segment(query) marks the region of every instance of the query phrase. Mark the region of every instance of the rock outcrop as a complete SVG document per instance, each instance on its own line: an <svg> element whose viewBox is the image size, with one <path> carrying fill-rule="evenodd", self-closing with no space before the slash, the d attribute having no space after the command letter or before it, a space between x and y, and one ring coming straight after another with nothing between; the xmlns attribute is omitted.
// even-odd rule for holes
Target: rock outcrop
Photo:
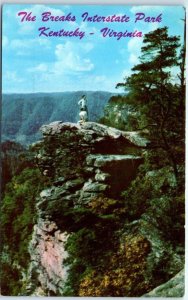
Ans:
<svg viewBox="0 0 188 300"><path fill-rule="evenodd" d="M55 122L41 128L44 136L43 148L39 145L38 164L44 174L49 176L54 179L55 186L64 186L64 194L66 195L69 190L76 191L75 199L84 198L96 195L101 192L113 196L121 192L131 181L135 177L137 168L143 160L141 156L141 148L147 146L147 141L136 133L123 132L100 124L89 122L82 125L70 123Z"/></svg>
<svg viewBox="0 0 188 300"><path fill-rule="evenodd" d="M67 267L62 265L64 261L67 257L67 253L64 248L67 238L67 234L58 230L56 223L47 219L38 218L38 222L34 227L33 235L30 244L29 250L32 258L28 272L27 284L27 288L25 290L26 294L30 295L31 293L35 296L45 296L56 295L57 293L61 294L63 290L64 283L67 277Z"/></svg>
<svg viewBox="0 0 188 300"><path fill-rule="evenodd" d="M147 148L148 141L135 132L125 132L99 124L91 122L81 124L54 122L41 128L43 135L43 140L33 145L33 149L37 152L36 160L42 174L49 177L51 181L51 187L41 192L37 202L37 214L38 220L35 226L30 247L31 263L28 271L25 290L27 295L62 295L69 271L69 267L66 262L68 255L65 245L68 237L75 231L76 226L81 228L89 221L83 217L78 220L75 216L76 212L80 213L83 209L87 209L94 199L121 199L121 194L136 176L138 167L143 161L142 150ZM173 249L162 240L160 234L154 229L146 217L128 224L125 222L122 240L136 241L137 251L143 252L143 262L140 266L136 255L130 252L129 247L133 252L134 246L125 243L125 256L120 242L119 259L131 255L136 273L138 268L143 281L140 290L147 292L150 286L154 286L150 282L154 266L156 270L169 250L167 280L182 268L181 257L174 254ZM131 271L131 266L126 262L124 272L125 278ZM79 295L88 296L83 288ZM136 278L134 273L132 285L136 286ZM87 280L82 282L82 287L87 286ZM97 295L94 286L92 295ZM89 214L86 218L93 218ZM65 229L69 227L69 233ZM114 276L118 275L114 271ZM127 295L131 295L128 290Z"/></svg>
<svg viewBox="0 0 188 300"><path fill-rule="evenodd" d="M120 195L122 190L128 186L133 178L135 178L138 166L142 163L143 159L141 154L143 148L147 146L147 141L134 132L123 132L119 130L95 123L89 122L82 125L70 123L54 122L41 128L44 137L43 141L34 144L33 147L37 152L37 163L43 175L51 177L52 182L52 186L48 189L41 192L40 197L37 202L38 221L34 228L34 232L30 246L30 252L32 260L28 273L27 294L38 295L61 295L67 275L67 267L63 264L67 256L64 246L67 236L66 232L62 231L64 221L61 215L65 205L71 205L74 207L86 207L90 200L100 196L111 197L116 197Z"/></svg>
<svg viewBox="0 0 188 300"><path fill-rule="evenodd" d="M175 276L167 282L161 285L150 292L149 293L144 295L144 297L183 297L184 295L184 276L185 272L186 271L182 270Z"/></svg>

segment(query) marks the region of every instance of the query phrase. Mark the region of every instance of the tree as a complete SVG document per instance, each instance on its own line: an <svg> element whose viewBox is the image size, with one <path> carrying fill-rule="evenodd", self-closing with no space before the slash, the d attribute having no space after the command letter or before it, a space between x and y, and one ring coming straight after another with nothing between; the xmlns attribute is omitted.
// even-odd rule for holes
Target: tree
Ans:
<svg viewBox="0 0 188 300"><path fill-rule="evenodd" d="M185 19L183 19L184 23L184 39L182 48L180 54L180 60L179 64L180 70L180 75L178 76L180 80L181 92L182 106L184 105L185 91L185 70L186 54L186 12L185 14Z"/></svg>
<svg viewBox="0 0 188 300"><path fill-rule="evenodd" d="M160 28L145 35L141 52L140 63L132 68L133 74L127 78L126 83L116 85L119 86L123 86L129 89L130 93L132 96L132 101L142 107L142 117L140 121L141 126L147 128L152 147L155 149L155 154L159 151L157 155L163 162L163 164L170 164L173 168L174 173L178 183L178 164L183 162L184 155L183 157L184 142L182 129L183 115L180 93L181 89L177 81L174 83L171 71L172 68L179 65L177 51L180 45L178 36L168 36L168 27Z"/></svg>
<svg viewBox="0 0 188 300"><path fill-rule="evenodd" d="M22 286L23 272L27 269L30 256L28 250L28 244L31 239L32 230L36 220L35 200L41 190L48 184L48 180L46 177L42 177L40 171L35 168L26 168L19 174L14 176L10 182L6 186L5 194L0 206L1 212L1 219L0 217L1 224L0 233L2 242L0 252L0 261L1 269L0 273L1 289L3 295L18 295L21 291Z"/></svg>

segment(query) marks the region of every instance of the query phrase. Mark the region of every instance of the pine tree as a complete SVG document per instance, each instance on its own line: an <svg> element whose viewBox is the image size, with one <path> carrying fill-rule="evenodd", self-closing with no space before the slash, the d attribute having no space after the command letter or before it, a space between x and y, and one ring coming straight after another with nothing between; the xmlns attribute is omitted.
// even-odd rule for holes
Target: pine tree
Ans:
<svg viewBox="0 0 188 300"><path fill-rule="evenodd" d="M160 28L145 35L141 52L140 63L132 68L134 72L131 76L127 78L125 84L119 84L116 86L123 86L127 89L128 88L134 104L140 105L142 112L142 117L140 121L140 125L148 129L149 137L152 142L152 147L155 148L155 152L158 156L157 159L160 159L162 164L170 164L173 168L174 173L178 183L178 164L182 163L184 159L183 151L184 149L184 135L182 131L183 118L182 103L181 88L177 81L173 81L172 71L174 67L179 65L179 60L177 52L180 45L178 36L169 36L167 27Z"/></svg>

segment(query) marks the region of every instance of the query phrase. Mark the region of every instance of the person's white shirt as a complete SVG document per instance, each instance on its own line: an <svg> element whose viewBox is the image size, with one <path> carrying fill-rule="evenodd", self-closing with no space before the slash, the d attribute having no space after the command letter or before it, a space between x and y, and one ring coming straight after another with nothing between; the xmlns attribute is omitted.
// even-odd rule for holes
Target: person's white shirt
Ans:
<svg viewBox="0 0 188 300"><path fill-rule="evenodd" d="M78 102L78 104L81 108L82 109L86 109L87 107L87 102L85 97L81 98Z"/></svg>

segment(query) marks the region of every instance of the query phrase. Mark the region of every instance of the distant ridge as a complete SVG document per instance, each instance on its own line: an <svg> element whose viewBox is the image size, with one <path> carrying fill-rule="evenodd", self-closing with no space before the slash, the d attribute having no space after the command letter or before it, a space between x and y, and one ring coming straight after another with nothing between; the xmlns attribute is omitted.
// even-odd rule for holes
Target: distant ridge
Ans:
<svg viewBox="0 0 188 300"><path fill-rule="evenodd" d="M108 101L116 93L112 93L104 91L79 91L73 92L67 91L69 92L42 93L44 92L23 94L21 93L3 94L2 99L2 140L12 140L25 145L34 142L40 138L39 128L44 124L47 124L54 121L60 120L64 122L77 122L79 119L78 112L79 114L78 99L84 94L86 95L88 100L89 120L92 121L97 121L102 116L104 108Z"/></svg>

